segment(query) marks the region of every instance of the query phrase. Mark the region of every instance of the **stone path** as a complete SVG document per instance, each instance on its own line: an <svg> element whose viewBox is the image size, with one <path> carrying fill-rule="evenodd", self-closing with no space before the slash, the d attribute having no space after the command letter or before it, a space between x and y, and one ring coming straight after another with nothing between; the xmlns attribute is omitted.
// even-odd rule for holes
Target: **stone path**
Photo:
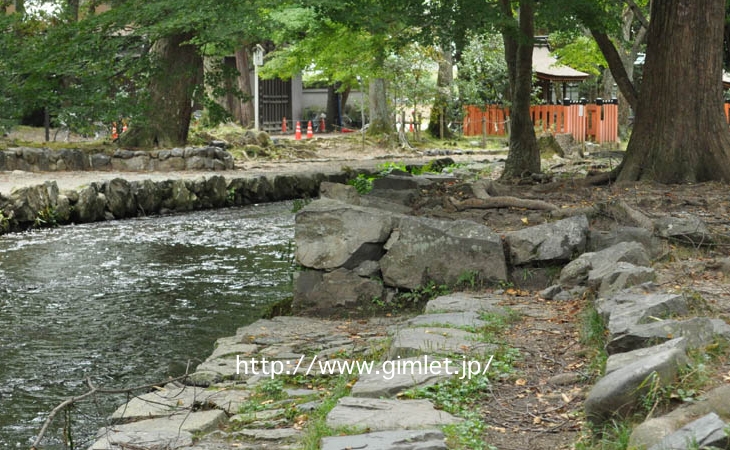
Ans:
<svg viewBox="0 0 730 450"><path fill-rule="evenodd" d="M474 330L482 324L480 313L508 314L498 303L506 297L459 293L437 298L428 304L426 313L408 320L376 319L357 321L334 321L297 317L279 317L259 320L238 330L236 335L219 339L211 356L198 367L187 385L172 383L154 392L142 395L119 407L110 417L114 425L101 431L91 449L156 448L191 448L203 450L235 448L239 449L296 448L302 436L302 424L297 417L319 407L329 393L316 387L315 379L326 377L326 363L358 359L365 361L377 358L378 348L389 358L372 366L369 373L362 373L352 386L348 396L341 397L327 415L325 424L333 429L348 429L353 436L324 438L321 443L323 449L343 449L365 444L370 449L447 449L441 426L461 422L460 418L438 409L428 400L402 400L399 395L411 388L430 385L450 378L445 369L447 360L453 364L448 371L457 371L455 355L466 353L473 358L486 358L491 348L480 342L478 334L458 327ZM288 383L299 373L303 388L286 389L275 381L288 373ZM277 397L258 402L257 396L268 390ZM283 374L270 375L275 369Z"/></svg>

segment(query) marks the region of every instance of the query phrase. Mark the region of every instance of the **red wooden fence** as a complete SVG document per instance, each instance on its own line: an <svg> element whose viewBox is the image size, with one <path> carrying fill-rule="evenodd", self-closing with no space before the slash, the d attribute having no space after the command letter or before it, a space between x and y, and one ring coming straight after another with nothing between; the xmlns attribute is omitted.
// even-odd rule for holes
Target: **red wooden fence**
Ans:
<svg viewBox="0 0 730 450"><path fill-rule="evenodd" d="M618 105L611 103L584 105L580 104L562 105L539 105L531 107L531 115L534 125L555 134L572 134L576 142L591 141L598 143L611 142L618 142ZM490 136L503 136L507 134L509 118L509 110L496 105L488 105L483 108L475 106L467 106L464 120L463 129L465 136L475 136L482 135L484 126L486 126L486 134ZM726 103L726 111L730 110Z"/></svg>

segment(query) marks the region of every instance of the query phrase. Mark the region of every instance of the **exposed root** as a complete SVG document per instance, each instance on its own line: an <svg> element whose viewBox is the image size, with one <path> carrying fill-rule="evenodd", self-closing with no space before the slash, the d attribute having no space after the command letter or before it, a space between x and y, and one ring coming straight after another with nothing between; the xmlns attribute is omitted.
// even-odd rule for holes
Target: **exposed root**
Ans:
<svg viewBox="0 0 730 450"><path fill-rule="evenodd" d="M537 210L554 211L560 209L553 204L538 200L523 199L507 196L500 197L476 198L472 198L460 201L452 197L448 198L450 202L457 211L462 211L468 209L484 209L507 208L516 208Z"/></svg>

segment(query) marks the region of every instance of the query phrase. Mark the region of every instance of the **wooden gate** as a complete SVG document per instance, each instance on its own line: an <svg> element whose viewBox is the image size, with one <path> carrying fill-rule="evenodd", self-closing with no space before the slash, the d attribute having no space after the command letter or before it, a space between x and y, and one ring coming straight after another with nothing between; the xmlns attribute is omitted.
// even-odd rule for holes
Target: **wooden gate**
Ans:
<svg viewBox="0 0 730 450"><path fill-rule="evenodd" d="M286 81L278 79L270 79L268 80L260 80L259 89L259 97L260 103L259 120L261 129L268 132L280 131L282 126L282 120L285 116L291 122L292 114L292 84L290 80Z"/></svg>

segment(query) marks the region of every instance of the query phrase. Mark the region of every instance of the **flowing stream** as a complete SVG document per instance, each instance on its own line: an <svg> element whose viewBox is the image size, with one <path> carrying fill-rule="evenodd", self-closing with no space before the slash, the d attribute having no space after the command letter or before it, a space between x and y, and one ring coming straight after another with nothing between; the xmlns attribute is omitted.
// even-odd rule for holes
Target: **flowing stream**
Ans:
<svg viewBox="0 0 730 450"><path fill-rule="evenodd" d="M50 410L66 398L86 391L86 378L96 385L112 388L136 386L183 374L188 360L193 367L212 352L214 341L259 318L266 306L291 294L291 246L293 239L293 216L290 202L67 227L0 236L0 448L28 448ZM96 402L85 402L70 415L76 447L86 449L93 434L124 397L99 397ZM60 420L50 433L45 448L61 448Z"/></svg>

